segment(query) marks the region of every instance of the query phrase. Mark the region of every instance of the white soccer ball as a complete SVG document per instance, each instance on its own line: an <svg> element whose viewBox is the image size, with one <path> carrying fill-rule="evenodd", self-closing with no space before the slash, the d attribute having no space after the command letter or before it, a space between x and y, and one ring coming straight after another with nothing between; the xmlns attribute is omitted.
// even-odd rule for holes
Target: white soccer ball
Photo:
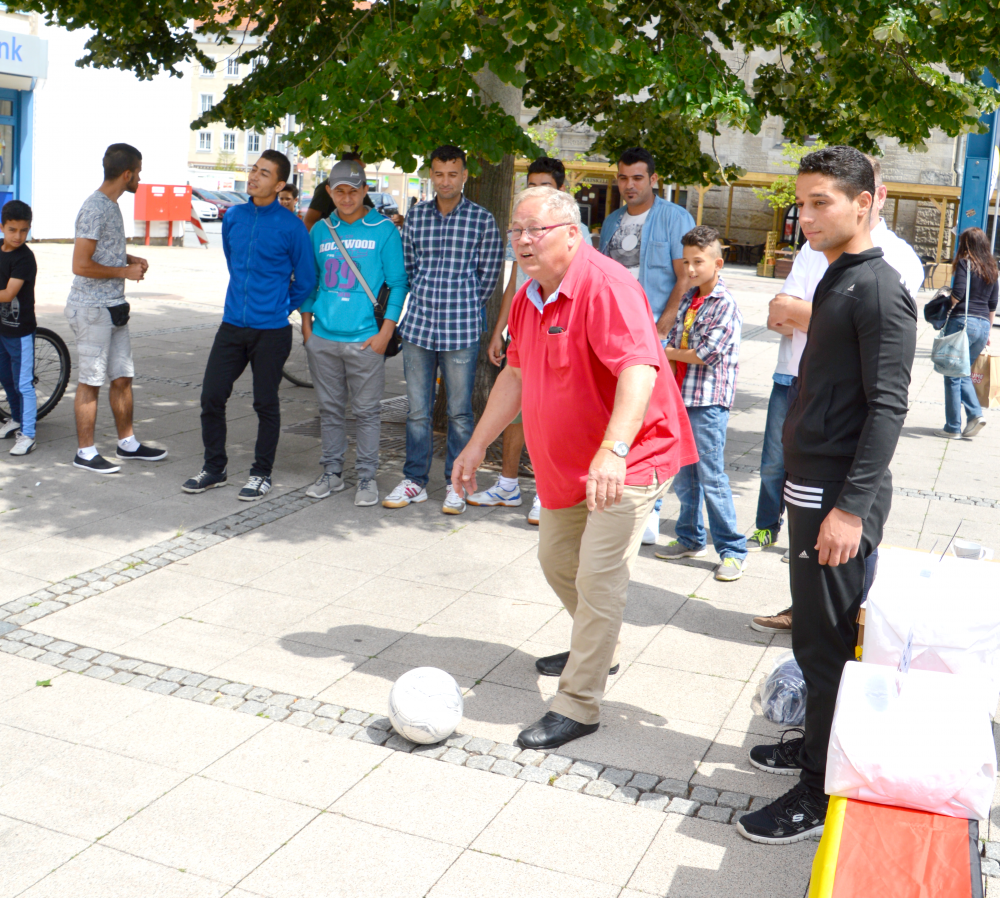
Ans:
<svg viewBox="0 0 1000 898"><path fill-rule="evenodd" d="M421 667L409 671L399 677L389 693L388 715L395 731L412 742L426 744L440 742L453 734L462 718L464 706L463 696L455 679L443 670L430 667Z"/></svg>

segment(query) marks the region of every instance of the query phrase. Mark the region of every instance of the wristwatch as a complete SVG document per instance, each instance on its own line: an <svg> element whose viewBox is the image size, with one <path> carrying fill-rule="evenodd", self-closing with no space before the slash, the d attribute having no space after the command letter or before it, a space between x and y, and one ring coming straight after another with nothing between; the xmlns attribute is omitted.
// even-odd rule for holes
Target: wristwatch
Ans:
<svg viewBox="0 0 1000 898"><path fill-rule="evenodd" d="M605 440L601 442L601 447L611 451L620 458L626 458L630 448L627 443L620 441Z"/></svg>

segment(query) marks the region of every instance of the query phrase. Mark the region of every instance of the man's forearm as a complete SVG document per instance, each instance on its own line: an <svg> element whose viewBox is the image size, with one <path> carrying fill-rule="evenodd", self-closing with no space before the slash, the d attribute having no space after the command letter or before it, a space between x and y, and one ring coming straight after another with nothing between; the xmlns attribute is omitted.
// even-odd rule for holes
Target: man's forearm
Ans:
<svg viewBox="0 0 1000 898"><path fill-rule="evenodd" d="M89 260L89 261L79 264L73 266L73 274L93 279L125 279L127 270L127 267L111 267L102 265Z"/></svg>
<svg viewBox="0 0 1000 898"><path fill-rule="evenodd" d="M657 328L662 340L669 333L676 319L679 306L685 292L686 283L678 279L668 299L667 305L657 322Z"/></svg>
<svg viewBox="0 0 1000 898"><path fill-rule="evenodd" d="M483 452L496 439L517 415L521 408L522 386L520 369L509 366L502 370L490 393L485 410L468 444Z"/></svg>
<svg viewBox="0 0 1000 898"><path fill-rule="evenodd" d="M694 349L678 349L667 347L665 350L666 357L671 360L688 364L705 365L706 363L699 357Z"/></svg>
<svg viewBox="0 0 1000 898"><path fill-rule="evenodd" d="M631 444L638 432L646 415L657 374L656 369L648 365L637 365L626 368L619 376L616 391L614 407L605 434L607 440L620 441Z"/></svg>

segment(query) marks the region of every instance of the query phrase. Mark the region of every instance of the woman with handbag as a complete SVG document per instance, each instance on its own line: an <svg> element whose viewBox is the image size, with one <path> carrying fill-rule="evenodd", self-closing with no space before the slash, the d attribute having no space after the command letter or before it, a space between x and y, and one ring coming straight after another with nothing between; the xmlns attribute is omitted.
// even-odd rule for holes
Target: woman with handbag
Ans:
<svg viewBox="0 0 1000 898"><path fill-rule="evenodd" d="M946 425L936 434L949 439L972 438L985 426L986 422L971 379L969 366L990 343L990 336L998 300L998 266L992 254L987 235L980 228L969 228L961 233L954 268L955 272L951 296L952 306L941 335L935 340L935 344L964 331L967 342L968 361L962 366L963 376L944 376ZM966 412L967 422L963 431L961 413L963 405ZM936 370L943 370L936 363ZM962 345L963 354L966 346Z"/></svg>

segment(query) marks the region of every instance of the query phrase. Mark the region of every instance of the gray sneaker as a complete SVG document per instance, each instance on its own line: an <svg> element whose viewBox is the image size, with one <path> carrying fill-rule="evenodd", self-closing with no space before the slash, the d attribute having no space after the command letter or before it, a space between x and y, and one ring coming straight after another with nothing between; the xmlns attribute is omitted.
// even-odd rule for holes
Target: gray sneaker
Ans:
<svg viewBox="0 0 1000 898"><path fill-rule="evenodd" d="M982 428L986 426L986 420L982 415L969 420L966 427L961 434L965 438L973 438Z"/></svg>
<svg viewBox="0 0 1000 898"><path fill-rule="evenodd" d="M379 497L377 484L374 479L363 478L359 480L354 501L355 506L373 506L378 503Z"/></svg>
<svg viewBox="0 0 1000 898"><path fill-rule="evenodd" d="M325 498L333 492L344 490L345 484L342 475L331 472L325 472L305 491L308 497L320 499Z"/></svg>
<svg viewBox="0 0 1000 898"><path fill-rule="evenodd" d="M664 560L669 560L687 557L702 557L707 555L707 547L703 546L695 549L689 549L678 541L671 541L659 551L655 552L655 557Z"/></svg>
<svg viewBox="0 0 1000 898"><path fill-rule="evenodd" d="M714 579L724 582L731 582L741 578L746 568L746 562L733 557L725 557L715 571Z"/></svg>

